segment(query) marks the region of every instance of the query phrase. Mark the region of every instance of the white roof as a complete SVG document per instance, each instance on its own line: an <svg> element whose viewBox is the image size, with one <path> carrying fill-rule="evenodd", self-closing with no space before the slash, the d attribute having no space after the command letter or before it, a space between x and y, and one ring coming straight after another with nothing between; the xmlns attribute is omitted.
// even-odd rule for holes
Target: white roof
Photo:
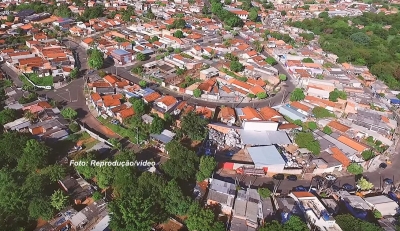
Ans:
<svg viewBox="0 0 400 231"><path fill-rule="evenodd" d="M275 146L262 146L258 147L248 147L247 150L253 161L256 168L265 167L275 165L284 165L286 162Z"/></svg>

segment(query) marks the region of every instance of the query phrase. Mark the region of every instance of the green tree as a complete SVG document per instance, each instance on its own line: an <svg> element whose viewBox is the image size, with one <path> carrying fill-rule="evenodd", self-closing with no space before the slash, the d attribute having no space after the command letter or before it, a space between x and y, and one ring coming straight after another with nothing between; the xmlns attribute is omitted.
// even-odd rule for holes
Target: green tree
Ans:
<svg viewBox="0 0 400 231"><path fill-rule="evenodd" d="M362 174L363 172L363 167L360 165L356 163L352 163L347 167L347 171L352 174L357 175Z"/></svg>
<svg viewBox="0 0 400 231"><path fill-rule="evenodd" d="M141 99L137 99L132 103L133 109L134 107L135 114L141 115L145 114L147 110L147 106L145 102ZM131 98L129 99L136 99L133 97Z"/></svg>
<svg viewBox="0 0 400 231"><path fill-rule="evenodd" d="M94 177L96 173L96 171L95 167L90 164L91 161L96 159L95 153L91 152L87 153L84 153L77 158L76 161L80 161L87 164L84 164L75 166L75 169L82 175L87 179L90 179Z"/></svg>
<svg viewBox="0 0 400 231"><path fill-rule="evenodd" d="M113 149L118 150L122 150L122 144L118 139L114 138L110 138L109 140L108 138L108 142L113 146Z"/></svg>
<svg viewBox="0 0 400 231"><path fill-rule="evenodd" d="M18 114L16 110L6 108L1 111L0 112L0 124L3 125L4 125L17 119L18 118Z"/></svg>
<svg viewBox="0 0 400 231"><path fill-rule="evenodd" d="M314 60L310 58L305 58L301 61L304 63L314 63Z"/></svg>
<svg viewBox="0 0 400 231"><path fill-rule="evenodd" d="M69 200L68 196L65 195L63 191L59 190L56 190L51 196L51 202L50 202L53 207L58 210L62 210L64 208L68 205L68 200Z"/></svg>
<svg viewBox="0 0 400 231"><path fill-rule="evenodd" d="M156 115L153 119L153 120L150 127L150 133L155 134L161 134L165 127L165 123L164 120L157 116Z"/></svg>
<svg viewBox="0 0 400 231"><path fill-rule="evenodd" d="M334 117L334 114L332 113L328 110L324 108L318 106L313 108L312 112L315 118L319 119L320 118L325 118Z"/></svg>
<svg viewBox="0 0 400 231"><path fill-rule="evenodd" d="M301 7L305 10L309 10L310 6L311 5L305 5Z"/></svg>
<svg viewBox="0 0 400 231"><path fill-rule="evenodd" d="M74 133L78 132L78 130L79 132L81 128L80 128L79 124L78 124L75 122L72 123L68 125L70 126L68 126L70 131Z"/></svg>
<svg viewBox="0 0 400 231"><path fill-rule="evenodd" d="M180 76L184 74L186 70L185 69L177 68L176 73L179 77Z"/></svg>
<svg viewBox="0 0 400 231"><path fill-rule="evenodd" d="M361 45L366 45L370 43L371 40L369 36L362 32L358 32L353 34L350 36L350 39L356 43L363 44Z"/></svg>
<svg viewBox="0 0 400 231"><path fill-rule="evenodd" d="M259 53L260 53L264 50L264 46L263 45L260 41L257 40L253 42L253 47L254 45L255 51L257 51Z"/></svg>
<svg viewBox="0 0 400 231"><path fill-rule="evenodd" d="M373 214L376 219L381 219L382 217L382 216L381 212L375 209L374 211L373 209Z"/></svg>
<svg viewBox="0 0 400 231"><path fill-rule="evenodd" d="M282 81L286 81L287 80L287 76L284 74L279 74L279 79Z"/></svg>
<svg viewBox="0 0 400 231"><path fill-rule="evenodd" d="M272 193L268 188L258 188L258 193L260 194L261 198L265 199L270 197Z"/></svg>
<svg viewBox="0 0 400 231"><path fill-rule="evenodd" d="M191 204L191 202L190 198L184 195L181 188L176 180L172 180L167 183L167 184L164 190L163 196L164 194L165 196L165 204L166 210L169 214L176 215L183 215L187 213L189 208Z"/></svg>
<svg viewBox="0 0 400 231"><path fill-rule="evenodd" d="M150 40L151 43L153 43L157 41L159 41L159 37L157 36L153 36Z"/></svg>
<svg viewBox="0 0 400 231"><path fill-rule="evenodd" d="M100 188L105 189L112 185L112 184L114 177L114 167L112 166L104 166L102 167L96 167L95 170L97 172L95 172L97 183ZM104 161L106 162L109 161L113 161L109 159L105 159Z"/></svg>
<svg viewBox="0 0 400 231"><path fill-rule="evenodd" d="M7 22L14 22L15 18L15 16L10 14L10 15L7 16Z"/></svg>
<svg viewBox="0 0 400 231"><path fill-rule="evenodd" d="M197 98L200 98L202 94L201 90L200 89L197 89L193 90L193 96Z"/></svg>
<svg viewBox="0 0 400 231"><path fill-rule="evenodd" d="M187 181L195 179L198 166L199 162L199 159L195 152L192 151L183 146L177 141L172 141L167 144L165 149L168 153L170 157L161 167L164 172L170 177L174 179Z"/></svg>
<svg viewBox="0 0 400 231"><path fill-rule="evenodd" d="M232 61L230 64L230 70L234 72L240 72L244 70L244 66L238 61Z"/></svg>
<svg viewBox="0 0 400 231"><path fill-rule="evenodd" d="M50 199L44 198L34 198L30 203L28 208L29 214L30 217L34 219L38 219L40 218L44 220L50 220L52 217L53 219L54 212L52 206L51 202L50 204Z"/></svg>
<svg viewBox="0 0 400 231"><path fill-rule="evenodd" d="M227 5L229 5L233 2L230 0L224 0L224 4Z"/></svg>
<svg viewBox="0 0 400 231"><path fill-rule="evenodd" d="M302 221L300 217L293 215L292 215L286 223L282 225L278 222L274 220L274 221L263 224L265 225L258 230L260 231L271 231L269 230L278 231L308 231L309 229L306 223Z"/></svg>
<svg viewBox="0 0 400 231"><path fill-rule="evenodd" d="M325 18L325 19L329 18L329 13L325 11L326 12L323 12L319 13L318 17L321 18Z"/></svg>
<svg viewBox="0 0 400 231"><path fill-rule="evenodd" d="M375 155L372 150L366 150L361 153L361 154L364 160L367 161L373 158Z"/></svg>
<svg viewBox="0 0 400 231"><path fill-rule="evenodd" d="M92 196L93 200L96 201L97 201L103 198L103 196L100 192L96 191L95 191Z"/></svg>
<svg viewBox="0 0 400 231"><path fill-rule="evenodd" d="M61 111L61 115L66 119L71 120L75 120L77 118L78 114L75 110L69 107L62 109Z"/></svg>
<svg viewBox="0 0 400 231"><path fill-rule="evenodd" d="M210 177L214 171L217 165L217 163L214 158L215 157L209 156L202 156L200 159L199 171L197 172L196 177L197 181L200 182L201 182Z"/></svg>
<svg viewBox="0 0 400 231"><path fill-rule="evenodd" d="M204 209L200 207L197 203L193 203L195 204L192 204L189 210L189 215L187 220L186 221L187 227L191 230L213 231L221 231L225 230L224 226L218 221L216 221L216 217L211 209Z"/></svg>
<svg viewBox="0 0 400 231"><path fill-rule="evenodd" d="M285 11L281 11L281 15L284 16L288 15L287 14L287 12Z"/></svg>
<svg viewBox="0 0 400 231"><path fill-rule="evenodd" d="M193 112L191 112L187 114L182 118L181 127L183 133L193 140L201 140L205 138L207 134L207 127L206 129L208 122L204 119L202 118L198 115Z"/></svg>
<svg viewBox="0 0 400 231"><path fill-rule="evenodd" d="M56 164L55 165L51 165L46 167L42 169L40 173L45 176L49 178L52 182L56 182L66 177L67 175L67 171L65 166L64 165L60 165Z"/></svg>
<svg viewBox="0 0 400 231"><path fill-rule="evenodd" d="M70 78L72 79L76 79L78 75L79 71L78 68L75 68L71 70L70 74Z"/></svg>
<svg viewBox="0 0 400 231"><path fill-rule="evenodd" d="M331 91L329 94L329 100L333 102L337 102L339 97L339 93L336 91Z"/></svg>
<svg viewBox="0 0 400 231"><path fill-rule="evenodd" d="M308 128L311 130L316 130L318 127L316 123L316 122L311 121L307 123Z"/></svg>
<svg viewBox="0 0 400 231"><path fill-rule="evenodd" d="M103 54L100 50L96 49L92 49L88 58L88 63L89 67L97 70L102 68L104 63L104 58Z"/></svg>
<svg viewBox="0 0 400 231"><path fill-rule="evenodd" d="M268 56L270 57L267 57L265 61L270 65L273 66L279 63L274 59L275 58Z"/></svg>
<svg viewBox="0 0 400 231"><path fill-rule="evenodd" d="M254 94L250 93L246 96L252 99L256 98L257 96Z"/></svg>
<svg viewBox="0 0 400 231"><path fill-rule="evenodd" d="M295 141L297 145L301 148L305 148L307 149L315 155L319 155L320 151L320 145L319 141L315 139L312 133L308 132L299 132L295 137Z"/></svg>
<svg viewBox="0 0 400 231"><path fill-rule="evenodd" d="M140 87L145 88L147 86L147 82L144 80L140 80L139 82L139 86L142 86Z"/></svg>
<svg viewBox="0 0 400 231"><path fill-rule="evenodd" d="M184 36L183 32L180 30L178 30L174 32L173 35L174 37L179 38L183 38Z"/></svg>
<svg viewBox="0 0 400 231"><path fill-rule="evenodd" d="M350 214L342 214L344 215L339 215L335 217L336 223L340 226L343 231L382 231L382 228L370 222L355 218Z"/></svg>
<svg viewBox="0 0 400 231"><path fill-rule="evenodd" d="M325 126L323 129L323 132L328 135L332 134L333 131L332 130L329 126Z"/></svg>
<svg viewBox="0 0 400 231"><path fill-rule="evenodd" d="M258 12L257 8L251 8L250 12L249 13L248 17L251 21L256 22L258 19Z"/></svg>
<svg viewBox="0 0 400 231"><path fill-rule="evenodd" d="M256 94L257 98L259 99L263 99L267 98L267 96L266 92L260 92Z"/></svg>
<svg viewBox="0 0 400 231"><path fill-rule="evenodd" d="M144 54L139 52L138 54L137 52L136 59L136 60L141 61L147 60L146 59L146 55L144 55Z"/></svg>
<svg viewBox="0 0 400 231"><path fill-rule="evenodd" d="M305 97L305 95L302 89L300 88L295 88L291 94L290 97L290 101L300 101L304 99Z"/></svg>
<svg viewBox="0 0 400 231"><path fill-rule="evenodd" d="M47 165L49 157L50 151L50 150L45 144L38 141L34 139L30 139L32 140L28 140L23 150L23 154L22 154L21 158L18 159L18 167L20 170L29 171L33 171L43 167Z"/></svg>

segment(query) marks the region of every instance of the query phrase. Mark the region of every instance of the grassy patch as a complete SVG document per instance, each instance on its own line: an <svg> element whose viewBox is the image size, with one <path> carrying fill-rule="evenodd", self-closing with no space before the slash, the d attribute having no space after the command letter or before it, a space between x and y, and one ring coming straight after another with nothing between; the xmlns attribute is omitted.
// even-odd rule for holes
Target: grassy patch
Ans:
<svg viewBox="0 0 400 231"><path fill-rule="evenodd" d="M51 76L39 77L38 75L34 74L30 74L26 76L35 84L41 86L53 86L53 77Z"/></svg>
<svg viewBox="0 0 400 231"><path fill-rule="evenodd" d="M121 127L123 126L113 124L111 123L107 120L101 117L98 117L98 120L104 125L109 128L114 132L125 138L129 139L132 143L137 143L137 132L133 130L127 128ZM143 135L139 133L139 142L144 140L147 138L143 136Z"/></svg>

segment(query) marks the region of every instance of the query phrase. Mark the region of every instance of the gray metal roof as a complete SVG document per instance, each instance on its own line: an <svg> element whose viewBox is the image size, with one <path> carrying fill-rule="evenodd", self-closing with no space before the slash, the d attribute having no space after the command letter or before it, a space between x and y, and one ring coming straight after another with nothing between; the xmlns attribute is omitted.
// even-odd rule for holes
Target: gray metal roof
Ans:
<svg viewBox="0 0 400 231"><path fill-rule="evenodd" d="M240 136L241 134L242 144L247 145L271 145L275 144L284 145L290 144L292 143L287 135L285 131L261 131L245 130L241 129L243 130L239 130Z"/></svg>
<svg viewBox="0 0 400 231"><path fill-rule="evenodd" d="M127 51L122 49L117 49L112 52L118 55L122 55L131 54Z"/></svg>
<svg viewBox="0 0 400 231"><path fill-rule="evenodd" d="M288 105L285 105L278 108L278 112L283 115L288 117L293 120L299 120L303 121L303 122L307 120L307 117L303 114L299 112L293 108Z"/></svg>
<svg viewBox="0 0 400 231"><path fill-rule="evenodd" d="M354 155L358 152L357 151L348 146L334 138L326 134L319 130L317 130L313 132L315 139L319 141L321 145L321 150L324 150L328 148L335 147L335 146L339 148L347 157Z"/></svg>
<svg viewBox="0 0 400 231"><path fill-rule="evenodd" d="M223 193L233 195L235 195L236 191L236 187L235 184L223 181L216 179L212 179L212 181L209 187L210 189L211 190L212 190Z"/></svg>
<svg viewBox="0 0 400 231"><path fill-rule="evenodd" d="M275 146L263 146L259 147L248 147L247 150L253 161L255 165L255 167L262 167L274 165L283 165L286 163L285 161Z"/></svg>
<svg viewBox="0 0 400 231"><path fill-rule="evenodd" d="M164 130L161 134L150 134L151 137L165 144L169 143L171 140L172 142L172 140L175 135L175 133L172 133L172 132L168 130Z"/></svg>
<svg viewBox="0 0 400 231"><path fill-rule="evenodd" d="M377 196L364 198L365 201L369 203L374 205L378 204L387 203L393 203L391 202L395 203L394 201L386 196L382 195Z"/></svg>

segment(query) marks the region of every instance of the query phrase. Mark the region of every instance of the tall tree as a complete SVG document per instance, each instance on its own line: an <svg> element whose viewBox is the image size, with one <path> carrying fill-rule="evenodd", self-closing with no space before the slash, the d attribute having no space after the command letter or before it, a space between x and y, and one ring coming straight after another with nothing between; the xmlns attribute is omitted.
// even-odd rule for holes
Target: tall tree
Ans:
<svg viewBox="0 0 400 231"><path fill-rule="evenodd" d="M176 180L172 180L168 182L166 187L165 187L163 195L165 195L165 201L166 211L173 215L183 215L187 213L189 208L191 204L190 198L186 196L182 193L182 190L178 184Z"/></svg>
<svg viewBox="0 0 400 231"><path fill-rule="evenodd" d="M155 134L161 134L165 127L165 123L164 120L157 116L156 115L153 119L153 120L150 127L150 133Z"/></svg>
<svg viewBox="0 0 400 231"><path fill-rule="evenodd" d="M205 119L202 118L198 115L193 112L191 112L183 116L181 126L182 132L190 138L190 139L195 140L201 140L205 138L207 134L207 129L206 127L208 123Z"/></svg>
<svg viewBox="0 0 400 231"><path fill-rule="evenodd" d="M16 110L10 109L6 108L8 109L2 109L4 110L0 111L0 124L3 125L13 121L17 119L18 118L18 114Z"/></svg>
<svg viewBox="0 0 400 231"><path fill-rule="evenodd" d="M68 205L68 196L65 195L63 191L59 190L57 190L52 194L51 199L51 204L54 208L58 210L62 210L64 208Z"/></svg>
<svg viewBox="0 0 400 231"><path fill-rule="evenodd" d="M69 107L66 108L61 111L61 115L66 119L71 120L73 120L77 118L78 114L75 110Z"/></svg>
<svg viewBox="0 0 400 231"><path fill-rule="evenodd" d="M208 209L204 209L200 207L197 203L193 203L190 208L189 211L189 215L187 220L186 221L187 226L190 230L213 231L223 231L226 229L225 228L221 222L217 221L216 222L216 217L212 210Z"/></svg>
<svg viewBox="0 0 400 231"><path fill-rule="evenodd" d="M18 161L18 167L20 170L31 171L41 168L47 165L49 159L50 149L44 144L34 139L30 139L32 140L27 141L25 148L23 149L23 153L21 157Z"/></svg>
<svg viewBox="0 0 400 231"><path fill-rule="evenodd" d="M304 99L305 97L305 95L302 89L300 88L295 88L293 92L291 93L290 97L290 101L300 101Z"/></svg>
<svg viewBox="0 0 400 231"><path fill-rule="evenodd" d="M89 58L88 59L88 63L89 67L97 70L101 68L103 68L102 67L104 63L104 58L103 54L100 50L96 49L93 49L90 54Z"/></svg>
<svg viewBox="0 0 400 231"><path fill-rule="evenodd" d="M217 163L214 158L215 157L209 156L202 156L200 159L199 171L197 172L196 177L197 181L199 182L203 181L211 176L215 169L217 165Z"/></svg>
<svg viewBox="0 0 400 231"><path fill-rule="evenodd" d="M49 220L53 217L54 213L54 211L50 202L50 198L34 198L30 203L28 208L29 212L29 216L34 219L38 219L40 218L45 220Z"/></svg>

